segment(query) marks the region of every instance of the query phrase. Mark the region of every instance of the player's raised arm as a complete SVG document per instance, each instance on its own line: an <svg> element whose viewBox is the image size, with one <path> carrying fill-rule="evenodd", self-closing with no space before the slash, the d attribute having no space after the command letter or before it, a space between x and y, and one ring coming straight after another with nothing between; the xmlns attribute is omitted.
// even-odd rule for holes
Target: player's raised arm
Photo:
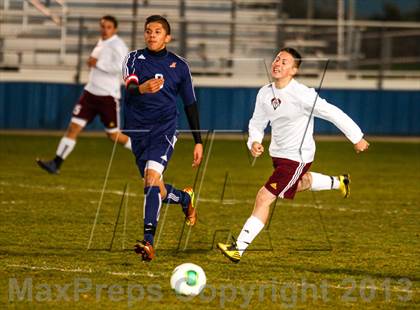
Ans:
<svg viewBox="0 0 420 310"><path fill-rule="evenodd" d="M253 115L249 122L249 136L248 140L247 145L253 156L256 157L260 156L264 150L261 144L264 136L264 131L268 123L268 119L265 114L262 104L263 104L260 93L257 96Z"/></svg>
<svg viewBox="0 0 420 310"><path fill-rule="evenodd" d="M333 123L354 145L363 139L363 133L359 126L345 113L339 108L334 105L329 103L324 99L320 97L316 98L317 96L316 92L313 88L309 88L301 84L299 91L295 94L299 96L304 104L304 108L305 112L309 115L312 108L315 102L313 114L316 117L318 117Z"/></svg>

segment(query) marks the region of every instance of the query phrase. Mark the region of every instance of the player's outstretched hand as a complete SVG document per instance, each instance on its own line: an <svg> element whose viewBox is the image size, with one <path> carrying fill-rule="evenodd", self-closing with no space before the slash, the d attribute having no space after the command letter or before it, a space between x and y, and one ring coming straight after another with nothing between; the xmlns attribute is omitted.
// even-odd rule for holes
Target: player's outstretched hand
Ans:
<svg viewBox="0 0 420 310"><path fill-rule="evenodd" d="M153 78L148 80L139 86L139 90L141 94L150 93L155 93L159 91L163 85L164 83L164 79L162 78Z"/></svg>
<svg viewBox="0 0 420 310"><path fill-rule="evenodd" d="M362 138L360 141L355 144L354 143L354 148L357 154L358 153L363 152L367 150L369 146L369 144L366 140Z"/></svg>
<svg viewBox="0 0 420 310"><path fill-rule="evenodd" d="M203 145L200 143L196 143L198 144L195 144L193 155L193 162L192 167L198 167L200 164L202 159L203 153Z"/></svg>
<svg viewBox="0 0 420 310"><path fill-rule="evenodd" d="M253 142L251 149L251 153L254 157L258 157L264 152L264 148L263 145L257 142Z"/></svg>

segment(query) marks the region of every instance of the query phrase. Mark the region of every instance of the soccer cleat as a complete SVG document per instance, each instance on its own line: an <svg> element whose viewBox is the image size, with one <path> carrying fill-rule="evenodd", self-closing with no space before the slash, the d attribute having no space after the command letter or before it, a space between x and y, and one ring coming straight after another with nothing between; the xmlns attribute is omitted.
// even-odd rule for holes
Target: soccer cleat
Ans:
<svg viewBox="0 0 420 310"><path fill-rule="evenodd" d="M338 180L339 178L339 189L345 198L349 197L350 193L350 175L348 174L342 174L344 175L339 175Z"/></svg>
<svg viewBox="0 0 420 310"><path fill-rule="evenodd" d="M194 200L195 196L193 189L190 187L188 187L182 190L187 193L190 197L190 201L186 214L185 220L187 225L189 226L193 226L196 224L197 218L197 210L194 204Z"/></svg>
<svg viewBox="0 0 420 310"><path fill-rule="evenodd" d="M59 170L54 160L48 161L44 161L38 158L37 157L36 161L39 166L40 167L44 170L51 174L59 174Z"/></svg>
<svg viewBox="0 0 420 310"><path fill-rule="evenodd" d="M234 241L230 244L218 243L217 246L221 251L223 255L227 257L230 260L235 263L239 263L241 257L235 241Z"/></svg>
<svg viewBox="0 0 420 310"><path fill-rule="evenodd" d="M146 261L148 262L155 258L155 251L152 245L148 242L144 240L141 241L137 240L137 242L134 246L134 250L142 259L142 261Z"/></svg>

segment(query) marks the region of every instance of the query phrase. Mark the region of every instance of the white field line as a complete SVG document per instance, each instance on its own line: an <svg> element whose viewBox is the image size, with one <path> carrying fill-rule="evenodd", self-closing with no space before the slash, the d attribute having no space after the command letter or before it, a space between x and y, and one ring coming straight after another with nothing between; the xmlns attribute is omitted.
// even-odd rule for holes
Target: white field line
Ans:
<svg viewBox="0 0 420 310"><path fill-rule="evenodd" d="M413 293L420 292L420 289L414 288L408 289L404 289L399 287L395 285L390 285L390 287L382 287L381 285L375 286L368 285L364 286L357 285L351 286L337 285L325 283L325 287L341 290L352 290L355 292L359 292L360 289L380 291L388 291L404 293ZM241 280L241 283L247 283L252 284L257 286L262 285L269 289L271 287L268 285L276 286L280 286L284 285L296 287L309 287L313 284L316 285L318 284L309 281L303 284L298 282L290 281L265 281L245 280ZM374 281L380 282L386 279L382 279L368 278ZM220 281L225 281L231 283L232 279L217 279ZM349 277L342 279L353 279L350 275ZM323 279L327 282L329 279ZM358 281L355 279L356 283Z"/></svg>
<svg viewBox="0 0 420 310"><path fill-rule="evenodd" d="M65 191L70 190L76 192L103 193L102 190L88 188L68 189L63 186L47 186L28 184L21 183L15 184L8 182L0 181L0 186L10 186L22 188L28 188L49 191L55 190L58 191ZM364 213L369 213L369 209L356 209L344 207L330 206L332 207L325 207L325 203L317 202L319 205L310 204L290 203L288 201L287 205L296 208L311 208L323 210L343 212ZM234 205L241 204L254 205L254 199L224 199L224 200L200 197L200 202L209 203L217 203L223 205ZM380 205L400 205L404 202L404 205L413 206L419 204L412 201L403 202L399 200L380 201ZM404 212L400 210L384 210L384 213L389 215L401 213L408 214L420 214L420 212ZM105 194L112 194L120 196L124 195L122 190L105 190ZM378 204L378 202L362 200L357 203L363 205L367 205ZM143 199L144 195L138 195L134 193L129 193L128 196L133 197L139 197ZM21 204L24 202L20 200L14 202L10 202L10 204ZM0 204L8 204L8 201L1 201ZM91 200L90 203L97 203L97 200Z"/></svg>
<svg viewBox="0 0 420 310"><path fill-rule="evenodd" d="M27 130L23 129L19 130L4 129L0 129L0 135L11 136L9 135L26 136L42 136L63 137L63 130ZM369 135L368 137L369 141L376 142L385 142L408 143L420 143L420 136L379 136ZM218 135L216 140L237 140L241 141L243 139L243 135L248 133L237 130L224 130L226 131L219 130ZM342 135L321 135L315 134L315 141L348 141L346 137ZM83 131L80 136L84 138L100 138L107 139L103 131ZM192 140L193 138L189 130L180 130L179 139ZM269 141L271 136L270 134L267 134L263 141Z"/></svg>
<svg viewBox="0 0 420 310"><path fill-rule="evenodd" d="M358 285L352 286L346 286L329 284L327 283L324 287L341 290L350 290L361 289L361 288L369 290L382 291L390 291L395 292L408 293L419 292L420 290L415 288L411 289L404 289L394 286L387 288L379 286L373 286L367 285L362 287ZM14 264L8 264L7 267L23 269L37 270L46 271L57 271L65 273L104 273L101 271L95 271L91 269L83 269L77 268L71 269L55 267L41 266L22 265ZM255 285L268 284L273 286L284 285L299 287L307 286L315 283L308 282L303 284L298 282L288 281L253 281L241 280L241 283L249 283ZM113 272L109 271L105 273L110 275L126 277L129 276L139 276L143 277L146 275L148 277L153 278L157 276L164 277L169 277L169 273L167 274L162 272L158 275L149 271L145 274L144 273L126 272ZM227 281L231 284L231 279L218 279L218 281Z"/></svg>
<svg viewBox="0 0 420 310"><path fill-rule="evenodd" d="M12 200L4 200L0 202L0 204L9 205L23 204L27 203L26 201L22 200L16 200L18 201Z"/></svg>
<svg viewBox="0 0 420 310"><path fill-rule="evenodd" d="M385 288L378 285L379 286L372 286L368 285L364 286L355 285L354 287L350 286L332 285L328 285L329 287L341 290L345 290L354 289L358 288L360 292L360 289L370 290L381 291L388 291L397 292L410 293L420 291L420 290L416 289L402 289L396 286L391 287L389 288Z"/></svg>
<svg viewBox="0 0 420 310"><path fill-rule="evenodd" d="M92 268L86 269L76 268L72 269L56 267L44 266L18 265L20 264L8 264L7 267L23 269L37 270L46 271L57 271L67 273L90 273L88 274L97 273L103 273L103 271L97 271L90 269ZM130 276L139 276L144 277L145 275L149 277L163 276L164 274L165 273L160 273L160 275L158 275L149 271L145 273L127 272L117 272L107 271L106 273L110 275L121 276L125 277Z"/></svg>

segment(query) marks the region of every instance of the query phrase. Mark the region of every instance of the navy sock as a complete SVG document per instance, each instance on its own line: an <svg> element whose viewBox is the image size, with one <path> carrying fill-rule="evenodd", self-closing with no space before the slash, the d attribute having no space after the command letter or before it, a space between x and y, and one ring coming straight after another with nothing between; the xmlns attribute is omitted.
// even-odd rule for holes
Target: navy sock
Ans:
<svg viewBox="0 0 420 310"><path fill-rule="evenodd" d="M56 155L54 159L53 160L55 163L57 168L60 168L61 165L64 160L59 156Z"/></svg>
<svg viewBox="0 0 420 310"><path fill-rule="evenodd" d="M144 188L145 200L144 205L145 203L144 210L144 240L149 242L152 245L154 241L154 237L160 212L161 204L160 190L158 186L153 186Z"/></svg>
<svg viewBox="0 0 420 310"><path fill-rule="evenodd" d="M171 185L169 184L165 184L165 187L167 191L167 195L165 199L162 200L163 203L172 204L181 204L181 205L183 209L187 209L190 202L190 195L185 192L175 188Z"/></svg>

